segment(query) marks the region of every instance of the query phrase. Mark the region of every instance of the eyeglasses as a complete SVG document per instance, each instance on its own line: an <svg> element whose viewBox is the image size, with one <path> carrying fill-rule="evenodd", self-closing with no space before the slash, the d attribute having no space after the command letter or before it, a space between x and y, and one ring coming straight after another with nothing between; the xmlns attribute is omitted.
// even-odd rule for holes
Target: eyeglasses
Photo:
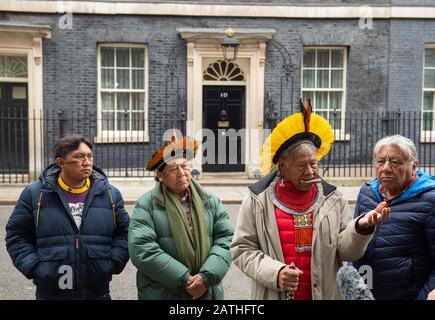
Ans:
<svg viewBox="0 0 435 320"><path fill-rule="evenodd" d="M92 154L86 155L82 155L84 154L80 155L78 155L71 158L75 160L73 161L85 162L85 160L89 160L91 163L93 160L93 156Z"/></svg>

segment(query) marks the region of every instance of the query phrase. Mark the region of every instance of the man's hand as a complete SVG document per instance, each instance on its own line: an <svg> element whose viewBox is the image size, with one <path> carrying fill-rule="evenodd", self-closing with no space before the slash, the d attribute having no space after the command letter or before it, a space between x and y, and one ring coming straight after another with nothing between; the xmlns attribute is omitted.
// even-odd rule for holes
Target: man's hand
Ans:
<svg viewBox="0 0 435 320"><path fill-rule="evenodd" d="M186 291L194 298L192 299L197 299L201 297L207 290L203 278L198 274L197 274L193 276L189 276L189 277L186 284Z"/></svg>
<svg viewBox="0 0 435 320"><path fill-rule="evenodd" d="M428 300L435 300L435 289L434 289L428 294L427 299Z"/></svg>
<svg viewBox="0 0 435 320"><path fill-rule="evenodd" d="M370 228L378 224L387 219L390 215L390 208L385 206L388 204L385 202L381 202L375 209L370 211L363 217L358 220L358 227L362 229L365 229Z"/></svg>
<svg viewBox="0 0 435 320"><path fill-rule="evenodd" d="M297 289L299 281L299 276L302 275L303 271L299 269L293 263L290 265L288 265L281 269L278 276L278 286L286 291L295 292Z"/></svg>

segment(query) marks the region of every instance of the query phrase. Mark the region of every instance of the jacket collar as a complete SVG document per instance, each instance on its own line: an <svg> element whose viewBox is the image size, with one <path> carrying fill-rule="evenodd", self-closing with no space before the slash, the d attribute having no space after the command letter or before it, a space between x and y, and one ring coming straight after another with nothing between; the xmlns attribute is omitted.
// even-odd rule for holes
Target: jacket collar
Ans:
<svg viewBox="0 0 435 320"><path fill-rule="evenodd" d="M416 170L416 175L417 173L418 178L404 193L397 198L392 201L391 204L398 202L403 201L417 197L420 194L425 192L429 190L435 189L435 177L431 176L432 175L427 174L420 170ZM380 183L378 179L376 178L371 181L366 183L372 190L375 194L379 202L383 201L381 194L379 192L379 187Z"/></svg>
<svg viewBox="0 0 435 320"><path fill-rule="evenodd" d="M54 163L46 167L41 173L38 180L42 183L42 190L49 191L54 191L59 189L56 180L59 173L61 169ZM90 178L91 182L91 189L96 190L97 188L97 192L101 191L101 192L105 190L104 186L108 183L107 177L103 171L97 167L93 165L93 170Z"/></svg>

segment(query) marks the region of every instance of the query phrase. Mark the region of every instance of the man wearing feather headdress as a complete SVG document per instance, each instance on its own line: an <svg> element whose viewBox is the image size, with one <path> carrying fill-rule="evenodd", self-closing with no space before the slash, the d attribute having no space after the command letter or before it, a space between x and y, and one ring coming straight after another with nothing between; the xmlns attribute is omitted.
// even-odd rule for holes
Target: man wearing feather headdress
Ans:
<svg viewBox="0 0 435 320"><path fill-rule="evenodd" d="M132 215L128 238L130 258L137 269L138 299L157 299L161 300L186 299L224 299L222 281L231 263L230 244L234 229L227 212L218 198L204 189L192 179L189 161L194 158L199 145L195 140L187 138L178 138L174 129L171 139L157 151L153 155L147 162L146 170L155 171L157 182L155 188L141 196L137 202Z"/></svg>
<svg viewBox="0 0 435 320"><path fill-rule="evenodd" d="M353 220L347 202L336 189L336 187L327 183L318 176L318 161L330 151L335 136L330 125L323 117L312 113L309 98L304 106L301 101L301 112L288 117L278 124L266 140L260 152L260 166L265 177L249 187L249 194L242 203L231 248L234 263L253 281L251 299L294 299L298 300L325 299L342 299L336 280L336 274L344 261L355 260L362 256L373 234L375 226L388 217L389 210L371 211L364 216Z"/></svg>

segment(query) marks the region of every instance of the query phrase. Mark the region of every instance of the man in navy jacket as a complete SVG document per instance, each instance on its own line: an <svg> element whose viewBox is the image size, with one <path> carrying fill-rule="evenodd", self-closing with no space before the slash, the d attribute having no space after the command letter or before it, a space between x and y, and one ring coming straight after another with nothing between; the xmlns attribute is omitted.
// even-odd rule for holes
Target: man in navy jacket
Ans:
<svg viewBox="0 0 435 320"><path fill-rule="evenodd" d="M127 243L129 219L119 190L110 185L105 174L93 165L92 143L82 136L74 135L61 138L55 145L55 163L48 166L41 174L38 180L24 189L6 226L6 247L15 267L36 285L36 299L110 299L109 283L113 274L119 274L124 268L128 260L128 247Z"/></svg>
<svg viewBox="0 0 435 320"><path fill-rule="evenodd" d="M399 135L382 138L374 147L374 160L377 178L362 187L359 194L355 211L355 217L366 213L376 208L390 207L390 218L384 221L376 227L375 233L363 257L355 262L356 268L365 265L371 266L373 273L373 294L376 299L427 299L429 292L435 288L435 178L417 169L416 148L412 141Z"/></svg>

